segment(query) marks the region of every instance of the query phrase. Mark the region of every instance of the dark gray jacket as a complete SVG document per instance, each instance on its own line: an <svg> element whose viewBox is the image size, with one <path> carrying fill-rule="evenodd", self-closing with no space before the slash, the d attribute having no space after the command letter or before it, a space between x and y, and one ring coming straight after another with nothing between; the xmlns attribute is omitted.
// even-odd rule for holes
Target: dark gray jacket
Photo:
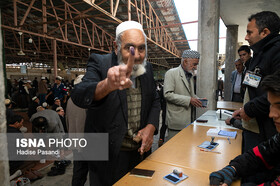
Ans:
<svg viewBox="0 0 280 186"><path fill-rule="evenodd" d="M251 45L251 49L255 52L253 58L247 70L254 71L257 66L260 70L259 73L262 77L263 80L265 76L272 74L276 71L280 69L280 34L271 34L269 35L252 46ZM269 107L270 105L267 99L267 94L259 84L258 88L255 88L248 86L249 95L250 97L250 101L244 105L245 112L249 117L253 118L255 117L257 121L259 126L260 136L262 140L266 140L276 134L277 132L272 119L269 116Z"/></svg>

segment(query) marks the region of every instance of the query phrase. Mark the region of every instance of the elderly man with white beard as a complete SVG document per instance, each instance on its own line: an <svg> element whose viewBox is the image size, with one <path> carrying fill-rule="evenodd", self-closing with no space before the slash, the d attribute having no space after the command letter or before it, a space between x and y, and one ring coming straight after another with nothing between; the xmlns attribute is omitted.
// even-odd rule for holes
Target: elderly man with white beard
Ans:
<svg viewBox="0 0 280 186"><path fill-rule="evenodd" d="M156 88L152 70L152 65L146 61L147 55L147 45L146 36L143 30L142 25L134 21L127 21L120 24L116 30L116 41L114 42L115 50L113 53L105 55L91 54L88 64L86 73L81 83L77 84L74 88L71 94L71 98L77 106L88 109L85 127L85 133L109 133L109 161L93 161L89 162L90 180L90 185L111 185L127 173L139 163L151 152L151 148L153 141L153 135L157 133L159 121L160 106L159 97L156 92Z"/></svg>
<svg viewBox="0 0 280 186"><path fill-rule="evenodd" d="M195 94L194 85L194 77L199 61L200 56L199 52L192 50L185 50L182 55L181 63L178 67L168 70L165 75L164 84L164 96L166 100L167 105L166 110L166 124L168 127L168 140L170 139L178 133L189 124L194 121L194 107L202 107L202 103Z"/></svg>

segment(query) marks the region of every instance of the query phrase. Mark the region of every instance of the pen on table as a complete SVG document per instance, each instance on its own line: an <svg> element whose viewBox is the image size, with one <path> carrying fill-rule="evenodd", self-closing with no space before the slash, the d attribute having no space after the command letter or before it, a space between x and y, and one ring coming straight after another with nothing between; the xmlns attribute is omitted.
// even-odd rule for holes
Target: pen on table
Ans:
<svg viewBox="0 0 280 186"><path fill-rule="evenodd" d="M200 149L200 151L209 152L221 154L221 152L217 151L213 151L204 149Z"/></svg>
<svg viewBox="0 0 280 186"><path fill-rule="evenodd" d="M230 138L228 136L227 140L228 139L229 144L231 144Z"/></svg>

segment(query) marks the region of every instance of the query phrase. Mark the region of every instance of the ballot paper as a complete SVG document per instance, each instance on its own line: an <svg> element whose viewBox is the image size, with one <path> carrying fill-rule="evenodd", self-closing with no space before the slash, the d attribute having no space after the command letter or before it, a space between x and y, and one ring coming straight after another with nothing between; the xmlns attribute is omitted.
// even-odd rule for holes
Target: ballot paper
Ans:
<svg viewBox="0 0 280 186"><path fill-rule="evenodd" d="M209 141L205 141L201 144L197 146L200 148L202 148L208 150L212 150L218 146L219 144L216 142L212 142L212 143Z"/></svg>
<svg viewBox="0 0 280 186"><path fill-rule="evenodd" d="M231 131L221 130L217 128L212 128L207 131L207 136L220 137L228 138L233 139L235 139L237 135L237 131Z"/></svg>
<svg viewBox="0 0 280 186"><path fill-rule="evenodd" d="M216 128L210 128L207 132L207 136L218 136L218 134L220 131L220 129Z"/></svg>
<svg viewBox="0 0 280 186"><path fill-rule="evenodd" d="M237 134L237 131L230 131L220 130L218 134L220 136L229 137L227 138L235 139Z"/></svg>

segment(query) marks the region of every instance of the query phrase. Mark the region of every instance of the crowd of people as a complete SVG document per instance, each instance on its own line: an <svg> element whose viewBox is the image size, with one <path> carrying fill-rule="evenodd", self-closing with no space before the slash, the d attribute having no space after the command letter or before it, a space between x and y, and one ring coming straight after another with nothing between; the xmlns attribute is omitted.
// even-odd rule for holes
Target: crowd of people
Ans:
<svg viewBox="0 0 280 186"><path fill-rule="evenodd" d="M195 112L196 108L204 107L201 101L208 99L196 96L195 86L196 72L200 59L200 53L193 50L187 50L182 53L181 63L178 67L168 70L165 75L164 81L158 82L158 88L153 75L152 65L147 61L147 38L142 25L134 21L125 21L116 27L116 39L114 43L115 50L111 54L102 55L92 53L88 61L87 72L72 90L70 100L61 77L56 77L54 85L48 90L43 77L37 87L33 85L35 95L27 88L32 86L27 83L20 90L30 93L28 114L32 122L39 117L45 117L49 124L48 132L95 133L109 133L109 161L74 161L72 185L85 185L88 171L90 185L112 185L150 154L154 136L160 131L159 147L196 119ZM244 103L243 107L234 112L233 116L226 121L227 124L232 125L237 122L243 131L243 154L233 160L223 169L210 174L210 185L230 184L236 177L241 177L244 184L256 185L264 183L269 184L279 184L279 162L278 157L280 148L279 143L280 91L279 87L280 83L280 67L280 20L278 15L273 12L264 11L251 15L248 21L246 39L250 46L241 46L238 51L240 58L235 61L236 70L232 74L232 81L231 100ZM43 103L52 96L54 103L51 109L44 108ZM162 127L159 129L159 118L162 109ZM16 122L10 127L20 128L20 121ZM252 76L259 81L252 82ZM74 152L74 157L82 152ZM169 133L165 140L166 129ZM250 56L253 49L253 57ZM271 166L276 168L270 170Z"/></svg>
<svg viewBox="0 0 280 186"><path fill-rule="evenodd" d="M20 79L18 84L16 83L11 87L11 91L9 93L9 99L5 99L6 111L7 133L22 133L26 132L31 133L59 133L64 134L69 132L66 123L66 115L65 117L66 103L70 96L70 88L68 88L63 84L63 77L57 76L53 85L49 84L46 77L42 77L39 83L36 77L33 81ZM11 175L22 169L23 175L33 181L39 178L42 178L42 175L36 176L39 172L35 170L25 169L24 166L28 166L22 161L9 161ZM70 161L66 160L58 160L54 162L54 166L48 174L50 176L54 176L64 174L66 167L69 165ZM23 126L24 118L31 126L31 130L27 131L27 127ZM41 159L39 163L46 163L46 159ZM72 89L74 85L66 84ZM81 79L82 74L76 78ZM9 157L13 156L9 153Z"/></svg>

